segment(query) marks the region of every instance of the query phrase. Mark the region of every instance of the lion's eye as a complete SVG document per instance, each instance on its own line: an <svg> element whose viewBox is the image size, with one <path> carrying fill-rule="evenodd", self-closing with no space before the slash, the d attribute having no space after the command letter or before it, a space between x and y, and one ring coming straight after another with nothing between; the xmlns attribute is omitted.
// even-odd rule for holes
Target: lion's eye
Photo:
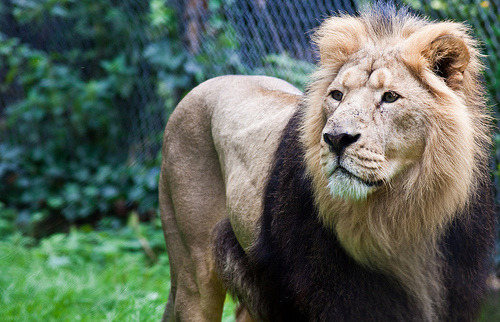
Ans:
<svg viewBox="0 0 500 322"><path fill-rule="evenodd" d="M343 93L337 90L333 90L335 91L332 91L330 95L331 95L331 96L334 100L341 101L343 97Z"/></svg>
<svg viewBox="0 0 500 322"><path fill-rule="evenodd" d="M388 103L392 103L399 99L400 97L400 95L392 91L387 91L389 92L385 92L382 97L382 101Z"/></svg>

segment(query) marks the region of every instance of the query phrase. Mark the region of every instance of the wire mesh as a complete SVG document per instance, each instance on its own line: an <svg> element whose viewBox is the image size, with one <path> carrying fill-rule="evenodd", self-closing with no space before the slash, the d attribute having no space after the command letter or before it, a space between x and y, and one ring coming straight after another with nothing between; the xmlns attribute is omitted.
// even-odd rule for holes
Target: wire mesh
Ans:
<svg viewBox="0 0 500 322"><path fill-rule="evenodd" d="M295 72L291 69L298 62L314 63L316 59L315 52L310 43L309 34L327 16L340 12L354 13L361 4L353 0L309 0L297 1L277 0L273 1L261 0L171 0L166 3L175 9L181 21L179 28L187 53L206 66L204 78L233 73L253 74L262 73L278 75ZM137 82L130 99L126 102L112 102L114 107L119 111L128 134L126 142L128 150L135 158L152 158L159 148L158 142L158 132L162 130L167 117L164 106L164 99L158 95L157 86L154 81L160 71L143 59L144 53L152 39L150 35L157 32L142 22L144 15L151 9L148 1L132 0L113 5L126 13L126 22L130 35L125 43L119 44L125 52L138 56L130 62L139 72L135 75L142 80ZM500 11L498 1L468 0L464 1L408 0L408 4L414 9L435 19L452 19L470 24L482 42L484 52L487 56L484 61L487 68L485 75L495 102L500 101L500 87L497 82L500 77L499 51L500 25L498 19ZM54 15L47 17L41 30L35 25L23 25L11 15L2 15L0 22L0 32L8 37L15 37L35 48L50 53L63 53L72 48L92 49L93 44L69 34L75 28L70 28L72 21L61 16ZM0 115L7 105L26 94L14 86L9 95L1 95L0 100ZM3 12L13 12L23 1L2 0ZM98 73L98 65L87 64L80 67L89 78ZM289 64L282 67L277 59L279 55L289 58ZM152 30L133 31L147 27ZM311 71L307 66L303 72Z"/></svg>
<svg viewBox="0 0 500 322"><path fill-rule="evenodd" d="M134 72L117 74L115 81L122 84L118 95L106 101L107 108L117 111L116 120L120 125L123 136L118 143L117 153L123 153L125 166L141 161L150 161L156 158L161 145L161 135L169 113L188 88L194 85L185 79L184 71L196 76L196 81L224 74L265 74L282 78L303 89L307 81L307 75L312 71L317 60L316 52L310 43L311 32L328 16L341 12L352 14L369 0L183 0L64 1L60 0L0 0L0 42L14 38L27 47L42 52L56 62L64 63L74 69L73 74L86 81L99 83L104 67L119 53L123 53L124 69ZM500 0L405 0L403 4L434 19L464 21L471 25L481 43L485 58L485 79L489 87L493 106L500 100L500 54ZM7 141L19 145L31 144L27 135L2 131L6 109L29 96L18 83L13 82L7 87L0 88L0 144ZM157 24L150 18L159 4L174 12L179 24L170 32L179 33L180 43L170 43L161 23ZM63 7L75 8L77 3L83 3L91 9L100 4L106 12L96 11L83 20ZM41 123L27 120L33 133L40 131ZM68 149L77 149L79 142L67 142ZM0 67L0 79L9 78L4 68ZM75 60L75 52L90 53L88 58L84 55ZM40 141L51 140L50 136L43 137L41 132ZM37 11L41 5L45 11ZM31 17L28 23L24 17ZM113 28L109 33L105 28ZM121 90L128 92L121 95Z"/></svg>
<svg viewBox="0 0 500 322"><path fill-rule="evenodd" d="M264 58L274 54L286 54L296 60L311 62L316 61L314 51L310 44L309 34L326 17L338 12L355 13L356 5L354 1L346 0L327 1L323 0L307 0L290 2L285 0L268 1L264 0L238 0L217 2L204 0L171 1L183 22L181 28L184 38L187 51L192 55L204 56L220 49L227 51L219 54L226 59L216 64L208 76L213 76L229 73L254 73L265 64ZM219 62L218 58L212 57L212 61Z"/></svg>

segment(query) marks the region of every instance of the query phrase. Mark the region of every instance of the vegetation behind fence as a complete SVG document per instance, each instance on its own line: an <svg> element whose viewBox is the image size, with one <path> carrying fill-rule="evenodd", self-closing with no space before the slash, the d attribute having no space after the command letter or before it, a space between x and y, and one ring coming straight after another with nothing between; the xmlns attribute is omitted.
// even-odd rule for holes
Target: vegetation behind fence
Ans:
<svg viewBox="0 0 500 322"><path fill-rule="evenodd" d="M145 220L156 215L157 184L162 130L171 111L187 91L207 78L223 74L265 74L283 78L303 89L308 76L314 69L315 53L309 42L310 31L329 15L339 11L353 13L363 3L352 0L305 0L301 1L235 0L120 0L1 0L0 9L0 217L15 219L17 228L36 236L45 234L71 223L92 222L106 216L121 218L135 211ZM500 94L500 45L499 1L457 0L407 0L411 8L434 19L452 19L469 23L482 43L486 66L485 79L491 94L491 106L496 114ZM498 176L500 169L495 161L494 172ZM496 160L500 159L500 151L495 149Z"/></svg>

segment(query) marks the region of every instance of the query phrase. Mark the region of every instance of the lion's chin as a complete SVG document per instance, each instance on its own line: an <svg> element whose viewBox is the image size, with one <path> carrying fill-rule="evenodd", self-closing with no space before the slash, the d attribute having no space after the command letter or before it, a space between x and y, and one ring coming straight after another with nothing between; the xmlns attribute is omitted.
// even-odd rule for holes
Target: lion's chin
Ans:
<svg viewBox="0 0 500 322"><path fill-rule="evenodd" d="M340 198L345 200L358 201L363 201L374 191L383 184L382 181L378 181L374 182L365 180L353 174L344 168L339 167L329 176L328 183L328 187L332 196L336 198Z"/></svg>

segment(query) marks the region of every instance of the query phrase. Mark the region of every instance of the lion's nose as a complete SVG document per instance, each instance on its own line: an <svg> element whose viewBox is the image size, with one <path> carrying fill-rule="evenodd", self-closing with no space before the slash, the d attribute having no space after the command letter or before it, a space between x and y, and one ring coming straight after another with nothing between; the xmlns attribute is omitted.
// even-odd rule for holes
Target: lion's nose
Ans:
<svg viewBox="0 0 500 322"><path fill-rule="evenodd" d="M338 155L340 155L346 147L357 141L360 137L360 134L354 134L346 133L334 134L327 132L323 136L325 142L329 145L331 150Z"/></svg>

